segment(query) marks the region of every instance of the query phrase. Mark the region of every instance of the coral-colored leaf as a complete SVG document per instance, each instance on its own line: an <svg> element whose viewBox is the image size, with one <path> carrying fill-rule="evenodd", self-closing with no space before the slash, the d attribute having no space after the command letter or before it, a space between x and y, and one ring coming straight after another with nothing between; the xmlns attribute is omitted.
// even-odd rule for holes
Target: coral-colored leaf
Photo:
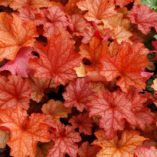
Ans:
<svg viewBox="0 0 157 157"><path fill-rule="evenodd" d="M83 16L79 14L75 14L71 16L71 20L72 24L71 29L72 30L74 35L76 36L80 36L84 38L82 38L82 43L88 43L94 34L94 29L91 24L86 21L83 17Z"/></svg>
<svg viewBox="0 0 157 157"><path fill-rule="evenodd" d="M66 153L71 157L76 157L77 155L78 147L76 143L79 142L80 142L81 139L79 133L75 132L73 129L73 127L69 126L65 126L59 122L55 124L55 128L56 128L55 130L53 129L54 130L51 135L52 137L53 142L54 140L54 144L52 148L50 149L48 154L47 157L64 157Z"/></svg>
<svg viewBox="0 0 157 157"><path fill-rule="evenodd" d="M33 50L32 48L28 47L26 48L21 48L16 57L15 60L11 61L10 61L0 68L0 71L4 71L5 70L10 71L12 75L18 75L24 77L28 77L29 72L30 72L28 67L29 67L28 65L30 57L31 57L31 53Z"/></svg>
<svg viewBox="0 0 157 157"><path fill-rule="evenodd" d="M119 13L117 13L117 14L113 16L108 18L109 19L103 20L103 29L104 29L108 30L109 28L109 35L110 35L112 39L116 39L118 43L121 43L123 41L129 41L129 39L132 35L130 31L129 32L130 26L130 21L128 19L124 18L124 15ZM104 33L102 34L106 35L105 30L101 32Z"/></svg>
<svg viewBox="0 0 157 157"><path fill-rule="evenodd" d="M67 27L69 23L68 22L68 17L67 19L66 15L62 9L56 6L49 8L44 11L45 17L45 24L43 20L44 30L44 35L48 37L49 37L57 31L58 31L59 28L66 28L66 25Z"/></svg>
<svg viewBox="0 0 157 157"><path fill-rule="evenodd" d="M122 91L127 92L131 85L139 89L144 89L145 87L145 80L148 78L143 78L141 75L141 71L142 73L148 64L148 60L147 57L148 51L143 45L139 43L132 45L129 43L123 42L117 47L116 53L117 54L112 55L108 52L102 54L104 55L102 59L103 69L102 67L101 75L105 76L107 80L107 81L111 81L114 79L118 79L117 84L117 85L121 87Z"/></svg>
<svg viewBox="0 0 157 157"><path fill-rule="evenodd" d="M49 41L46 47L42 46L40 46L39 51L40 58L35 58L30 60L30 66L35 72L35 77L46 79L50 78L51 79L57 84L64 84L71 80L73 80L76 76L76 74L74 68L79 66L80 62L80 56L74 50L74 48L73 41L70 39L69 34L63 31L59 33L53 35Z"/></svg>
<svg viewBox="0 0 157 157"><path fill-rule="evenodd" d="M150 126L153 121L155 120L153 120L154 116L153 118L153 113L144 105L147 101L147 98L143 95L134 90L131 90L127 95L127 96L130 101L132 105L132 111L135 115L136 123L131 125L137 127L143 130L146 130L148 126Z"/></svg>
<svg viewBox="0 0 157 157"><path fill-rule="evenodd" d="M154 27L157 32L157 13L151 10L148 6L144 5L137 5L135 6L134 6L129 15L130 19L132 23L137 24L139 30L140 30L145 34L149 33L151 28Z"/></svg>
<svg viewBox="0 0 157 157"><path fill-rule="evenodd" d="M92 85L88 79L86 78L79 78L77 79L72 82L67 86L66 91L67 92L63 93L63 98L64 96L65 101L64 105L67 107L71 107L75 106L81 113L85 108L86 110L86 104L90 101L94 94L94 92L92 90Z"/></svg>
<svg viewBox="0 0 157 157"><path fill-rule="evenodd" d="M157 149L154 147L149 147L151 148L147 147L141 147L137 148L137 150L135 152L136 157L156 157L157 155Z"/></svg>
<svg viewBox="0 0 157 157"><path fill-rule="evenodd" d="M14 1L10 1L9 6L14 9L19 9L23 7L28 5L29 7L36 8L50 7L53 6L54 2L53 4L52 2L48 0L43 0L45 1L41 0L12 0Z"/></svg>
<svg viewBox="0 0 157 157"><path fill-rule="evenodd" d="M28 109L29 105L29 101L31 94L31 87L28 81L29 80L25 80L20 77L16 76L9 76L8 78L0 76L0 109L4 109L15 108L15 107L20 105L22 108L27 109Z"/></svg>
<svg viewBox="0 0 157 157"><path fill-rule="evenodd" d="M1 110L0 113L2 122L0 125L0 127L5 127L9 129L11 135L9 140L7 144L10 146L11 150L11 155L15 157L27 157L25 156L35 157L36 153L36 150L37 142L47 142L50 140L50 136L48 131L49 127L45 124L44 123L46 119L46 116L41 114L32 114L29 118L27 115L26 111L21 109L22 108L18 107L15 109Z"/></svg>
<svg viewBox="0 0 157 157"><path fill-rule="evenodd" d="M98 93L100 94L92 100L89 104L88 107L89 105L90 116L96 116L100 117L100 124L99 122L100 127L104 129L107 137L109 138L113 138L115 135L117 130L123 130L124 128L125 120L132 124L135 124L136 122L135 116L132 111L132 105L130 101L126 96L125 94L119 91L114 92L112 93L108 91L105 90Z"/></svg>
<svg viewBox="0 0 157 157"><path fill-rule="evenodd" d="M16 15L15 14L9 15L5 13L0 13L0 60L4 59L4 58L12 60L16 57L16 55L20 49L21 48L27 46L33 46L35 38L34 40L34 38L36 35L36 29L33 23L31 22L23 23L21 19Z"/></svg>
<svg viewBox="0 0 157 157"><path fill-rule="evenodd" d="M69 123L70 122L74 128L79 128L79 132L82 133L84 133L86 135L91 135L92 133L92 129L91 131L92 127L92 120L87 113L83 113L81 114L77 115L79 116L74 116L70 119Z"/></svg>
<svg viewBox="0 0 157 157"><path fill-rule="evenodd" d="M102 136L104 136L103 134L104 132L99 131L97 132L96 133L96 138L97 136L98 140L94 141L94 145L95 144L99 146L102 147L102 148L98 154L97 153L96 157L133 157L134 155L135 150L137 147L142 145L142 143L147 139L139 135L139 133L134 131L124 131L121 138L119 140L118 137L117 137L112 140L107 140Z"/></svg>
<svg viewBox="0 0 157 157"><path fill-rule="evenodd" d="M83 0L79 2L78 1L77 6L83 11L87 11L86 15L85 13L85 17L88 21L92 21L97 23L102 22L100 21L111 16L115 15L116 13L115 9L114 2L113 0Z"/></svg>
<svg viewBox="0 0 157 157"><path fill-rule="evenodd" d="M51 115L52 119L54 120L58 120L59 118L63 118L67 117L70 112L70 109L65 107L63 104L64 103L60 101L56 101L51 99L52 100L50 100L42 106L42 111L43 113Z"/></svg>

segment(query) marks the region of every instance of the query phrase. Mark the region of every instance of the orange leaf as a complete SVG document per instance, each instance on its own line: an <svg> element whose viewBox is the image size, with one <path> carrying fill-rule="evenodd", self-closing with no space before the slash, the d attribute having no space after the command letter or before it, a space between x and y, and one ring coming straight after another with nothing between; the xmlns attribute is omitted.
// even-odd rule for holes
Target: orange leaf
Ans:
<svg viewBox="0 0 157 157"><path fill-rule="evenodd" d="M0 0L0 5L4 6L8 6L9 5L9 1L11 0Z"/></svg>
<svg viewBox="0 0 157 157"><path fill-rule="evenodd" d="M11 134L10 138L7 144L10 146L11 150L11 155L15 157L24 157L28 156L31 157L35 157L36 151L37 142L39 141L42 142L48 142L50 138L48 130L50 128L45 124L44 123L46 119L46 116L42 114L32 114L29 118L27 115L26 111L21 109L20 107L19 107L15 109L1 110L0 113L0 119L2 120L2 124L1 122L0 127L5 127L9 129Z"/></svg>
<svg viewBox="0 0 157 157"><path fill-rule="evenodd" d="M114 2L113 0L83 0L79 2L78 1L77 6L83 11L87 11L86 15L85 13L85 17L88 21L92 21L97 23L102 22L100 21L116 14L116 11L113 9L115 9Z"/></svg>
<svg viewBox="0 0 157 157"><path fill-rule="evenodd" d="M31 86L32 88L31 99L37 102L38 103L40 102L44 95L45 90L48 88L53 86L53 84L51 84L51 80L49 79L44 80L36 78L33 78L33 76L30 80Z"/></svg>
<svg viewBox="0 0 157 157"><path fill-rule="evenodd" d="M132 45L130 43L124 42L122 44L117 47L117 52L116 54L111 56L108 52L104 53L102 59L102 61L103 67L101 71L101 75L105 76L107 80L107 81L111 81L114 79L118 79L117 84L117 85L121 87L121 88L125 93L131 87L129 86L133 86L140 89L142 88L143 90L145 87L145 82L146 78L142 77L141 73L143 72L145 67L148 65L148 61L147 57L148 51L143 45L139 43Z"/></svg>
<svg viewBox="0 0 157 157"><path fill-rule="evenodd" d="M51 117L55 120L59 120L59 118L61 118L68 117L68 113L70 113L70 109L65 107L64 106L62 102L60 101L50 100L42 106L42 111L43 113L51 115Z"/></svg>
<svg viewBox="0 0 157 157"><path fill-rule="evenodd" d="M25 109L28 109L29 105L29 101L31 94L31 87L28 81L21 78L22 77L14 76L9 76L8 78L0 76L0 109L4 109L15 108L16 106L20 106Z"/></svg>
<svg viewBox="0 0 157 157"><path fill-rule="evenodd" d="M79 54L74 51L74 44L70 37L68 33L64 31L60 31L62 32L55 34L50 38L48 43L46 47L42 46L40 46L39 51L40 58L35 58L31 60L30 61L30 68L32 68L35 72L35 77L46 79L52 78L53 82L57 84L64 84L71 80L73 80L76 76L76 74L74 68L79 66L81 61Z"/></svg>
<svg viewBox="0 0 157 157"><path fill-rule="evenodd" d="M123 7L134 1L135 0L114 0L116 1L116 5L121 6L119 7Z"/></svg>
<svg viewBox="0 0 157 157"><path fill-rule="evenodd" d="M80 147L78 152L79 156L80 157L95 157L97 152L99 151L99 147L95 146L91 146L88 142L83 142L85 143L82 143L81 147Z"/></svg>
<svg viewBox="0 0 157 157"><path fill-rule="evenodd" d="M65 7L65 11L70 14L72 14L78 11L78 9L76 5L80 0L68 0L68 1Z"/></svg>
<svg viewBox="0 0 157 157"><path fill-rule="evenodd" d="M112 39L116 39L118 43L121 43L123 41L129 41L129 39L132 35L130 31L129 30L130 25L130 21L127 19L123 17L123 14L117 13L117 14L113 16L108 18L108 19L103 20L103 29L109 29L110 31L109 35L110 34L112 38ZM104 31L103 31L104 33L106 32Z"/></svg>
<svg viewBox="0 0 157 157"><path fill-rule="evenodd" d="M89 79L96 80L101 80L103 79L104 81L104 77L100 75L100 71L102 67L101 58L103 54L103 52L104 54L107 48L107 42L103 42L103 41L95 37L93 37L89 43L90 44L82 44L80 48L80 53L83 59L88 59L90 63L90 64L85 65L85 70L87 71L87 75L91 78Z"/></svg>
<svg viewBox="0 0 157 157"><path fill-rule="evenodd" d="M7 132L0 130L0 148L2 149L6 147L7 142L9 138L9 134Z"/></svg>
<svg viewBox="0 0 157 157"><path fill-rule="evenodd" d="M17 10L15 9L19 9L25 6L28 6L33 8L37 8L50 7L54 5L55 3L48 0L12 0L14 1L10 0L9 6L14 9Z"/></svg>
<svg viewBox="0 0 157 157"><path fill-rule="evenodd" d="M0 13L0 60L3 60L4 58L12 60L15 58L17 53L20 49L20 48L28 46L33 46L34 42L34 38L36 35L36 30L35 25L31 22L23 23L21 19L16 15L15 14L9 15L6 13Z"/></svg>
<svg viewBox="0 0 157 157"><path fill-rule="evenodd" d="M134 131L124 131L121 138L119 140L117 136L115 139L111 140L106 140L104 137L104 132L99 131L95 133L95 134L98 139L99 140L94 141L94 145L95 144L103 148L99 151L99 152L96 157L133 157L134 155L135 150L138 146L142 145L142 143L147 139L139 135L139 133Z"/></svg>

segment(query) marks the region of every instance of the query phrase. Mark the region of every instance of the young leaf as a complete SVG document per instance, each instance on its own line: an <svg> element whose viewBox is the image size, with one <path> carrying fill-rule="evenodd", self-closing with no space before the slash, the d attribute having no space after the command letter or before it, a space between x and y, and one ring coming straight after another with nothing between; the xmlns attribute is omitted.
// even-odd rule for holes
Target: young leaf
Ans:
<svg viewBox="0 0 157 157"><path fill-rule="evenodd" d="M150 7L150 8L155 10L156 12L157 10L157 0L142 0L142 3Z"/></svg>

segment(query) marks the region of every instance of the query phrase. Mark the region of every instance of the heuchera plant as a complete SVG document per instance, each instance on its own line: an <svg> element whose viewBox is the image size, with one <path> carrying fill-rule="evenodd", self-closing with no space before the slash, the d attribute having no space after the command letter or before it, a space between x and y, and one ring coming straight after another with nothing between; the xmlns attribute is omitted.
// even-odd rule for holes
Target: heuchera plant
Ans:
<svg viewBox="0 0 157 157"><path fill-rule="evenodd" d="M0 0L0 157L92 157L157 157L157 62L157 0L115 0Z"/></svg>

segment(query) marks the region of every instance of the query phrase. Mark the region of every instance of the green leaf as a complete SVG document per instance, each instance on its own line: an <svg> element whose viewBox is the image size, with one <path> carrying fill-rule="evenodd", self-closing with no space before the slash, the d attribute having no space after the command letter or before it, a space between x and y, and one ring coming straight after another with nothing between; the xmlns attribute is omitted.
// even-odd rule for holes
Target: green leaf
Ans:
<svg viewBox="0 0 157 157"><path fill-rule="evenodd" d="M147 5L148 6L152 9L156 11L157 11L157 0L142 0L142 3Z"/></svg>
<svg viewBox="0 0 157 157"><path fill-rule="evenodd" d="M157 41L157 34L153 36Z"/></svg>

